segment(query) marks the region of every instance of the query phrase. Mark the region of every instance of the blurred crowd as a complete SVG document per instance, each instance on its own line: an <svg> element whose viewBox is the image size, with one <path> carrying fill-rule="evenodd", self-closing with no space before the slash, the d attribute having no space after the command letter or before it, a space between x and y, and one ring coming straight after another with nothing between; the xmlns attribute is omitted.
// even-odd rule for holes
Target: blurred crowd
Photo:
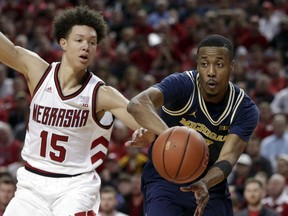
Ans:
<svg viewBox="0 0 288 216"><path fill-rule="evenodd" d="M48 62L60 61L61 50L57 42L52 37L52 19L64 9L78 5L86 5L102 12L109 26L109 35L98 47L97 55L93 64L89 69L110 85L121 91L128 99L172 73L195 69L197 45L200 40L210 34L221 34L231 39L235 48L235 69L231 75L231 81L242 87L260 108L260 121L245 152L240 159L228 179L236 214L249 206L249 196L246 191L253 186L257 187L257 181L261 182L261 203L281 215L288 215L288 134L287 130L288 98L288 2L284 0L200 0L69 0L0 0L0 30L12 40L15 44L34 51ZM142 216L143 198L140 189L142 168L148 159L146 149L126 149L123 143L131 137L131 131L121 122L116 120L106 161L98 170L102 178L101 201L101 215L108 215L117 210L120 215ZM17 168L22 165L20 153L25 137L30 98L25 80L16 72L0 63L0 216L15 192L16 174ZM245 182L253 177L254 181Z"/></svg>

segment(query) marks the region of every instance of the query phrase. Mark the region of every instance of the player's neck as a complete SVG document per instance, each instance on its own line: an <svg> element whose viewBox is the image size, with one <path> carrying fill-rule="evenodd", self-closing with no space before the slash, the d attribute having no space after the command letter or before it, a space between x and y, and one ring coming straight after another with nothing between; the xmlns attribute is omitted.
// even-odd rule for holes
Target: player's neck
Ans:
<svg viewBox="0 0 288 216"><path fill-rule="evenodd" d="M229 96L229 92L230 92L228 87L227 85L227 89L225 91L218 93L220 94L215 95L211 95L204 93L204 94L202 93L203 98L206 103L216 104L225 102L228 98Z"/></svg>

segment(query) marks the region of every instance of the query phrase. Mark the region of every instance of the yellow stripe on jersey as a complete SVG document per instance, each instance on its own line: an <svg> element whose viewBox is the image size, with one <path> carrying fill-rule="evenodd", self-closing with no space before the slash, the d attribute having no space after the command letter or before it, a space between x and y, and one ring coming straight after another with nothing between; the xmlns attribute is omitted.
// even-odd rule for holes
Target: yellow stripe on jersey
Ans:
<svg viewBox="0 0 288 216"><path fill-rule="evenodd" d="M195 91L195 87L193 84L193 89L192 94L191 96L186 104L182 109L174 111L168 109L164 106L162 106L162 110L166 113L172 116L179 116L185 114L190 108L191 107L194 100ZM191 71L186 71L185 73L189 76L192 82L194 81L194 79L191 73L193 72Z"/></svg>
<svg viewBox="0 0 288 216"><path fill-rule="evenodd" d="M231 111L233 106L233 102L235 97L235 90L232 84L229 82L230 91L227 105L225 109L221 115L218 119L219 120L214 121L208 111L204 100L200 92L200 85L199 78L199 74L197 74L196 80L197 84L196 85L198 89L198 94L199 104L202 111L207 118L213 126L217 126L220 125L223 120L229 115Z"/></svg>
<svg viewBox="0 0 288 216"><path fill-rule="evenodd" d="M233 112L230 120L230 125L231 125L234 119L235 115L236 112L243 99L245 95L245 93L243 89L240 89L240 92L237 98L237 100L233 108Z"/></svg>

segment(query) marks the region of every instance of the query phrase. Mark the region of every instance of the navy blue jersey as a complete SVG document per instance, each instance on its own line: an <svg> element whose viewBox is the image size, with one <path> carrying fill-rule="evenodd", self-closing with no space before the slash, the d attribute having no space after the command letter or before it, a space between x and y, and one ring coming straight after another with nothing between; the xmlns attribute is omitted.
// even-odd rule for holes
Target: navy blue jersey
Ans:
<svg viewBox="0 0 288 216"><path fill-rule="evenodd" d="M195 71L188 71L181 73L175 73L167 77L161 82L153 86L162 92L164 96L164 105L161 110L160 115L161 117L169 127L178 126L186 126L194 129L200 133L205 139L209 147L209 161L205 174L218 158L220 152L228 134L236 134L244 140L248 141L258 122L259 114L258 108L243 90L230 82L226 97L222 102L215 104L205 102L199 90L199 74ZM151 158L151 146L148 153Z"/></svg>
<svg viewBox="0 0 288 216"><path fill-rule="evenodd" d="M248 141L257 124L259 116L258 109L251 99L247 96L243 90L229 82L229 87L225 98L222 102L215 104L205 102L199 90L199 74L195 71L185 71L187 72L173 74L167 77L161 82L155 85L164 95L164 104L160 112L161 117L169 127L178 126L186 126L194 129L200 133L205 139L209 147L209 162L206 171L199 178L203 177L216 160L217 160L224 143L227 138L228 134L236 134L244 140ZM185 215L192 215L197 205L194 195L183 192L179 189L180 185L169 182L163 179L157 172L150 159L143 169L142 180L142 189L145 199L144 205L145 207L145 213L149 216L159 215L163 214L168 216L181 215L185 212ZM209 189L210 200L205 209L204 216L233 215L233 210L229 194L227 180L225 180ZM150 158L152 150L150 146L149 153ZM192 184L188 182L186 185Z"/></svg>
<svg viewBox="0 0 288 216"><path fill-rule="evenodd" d="M200 133L205 138L210 150L210 157L208 168L216 161L228 134L235 134L242 138L243 140L248 141L256 126L258 121L259 115L258 109L252 100L246 95L244 91L230 82L229 83L229 90L224 100L217 104L210 104L205 102L199 90L199 74L195 71L189 71L182 73L176 73L166 78L161 83L154 85L164 94L164 105L162 108L160 115L161 117L169 127L178 126L186 126L194 129Z"/></svg>

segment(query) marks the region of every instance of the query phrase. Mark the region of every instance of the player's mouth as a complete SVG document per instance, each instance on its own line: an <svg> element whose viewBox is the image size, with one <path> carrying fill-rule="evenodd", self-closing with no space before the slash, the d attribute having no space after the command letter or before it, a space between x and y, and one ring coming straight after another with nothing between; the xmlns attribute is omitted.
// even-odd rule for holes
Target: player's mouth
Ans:
<svg viewBox="0 0 288 216"><path fill-rule="evenodd" d="M84 54L79 56L80 58L81 63L87 63L88 61L88 55L87 55Z"/></svg>
<svg viewBox="0 0 288 216"><path fill-rule="evenodd" d="M213 89L216 88L217 84L217 82L213 80L210 80L207 82L206 83L208 87Z"/></svg>

